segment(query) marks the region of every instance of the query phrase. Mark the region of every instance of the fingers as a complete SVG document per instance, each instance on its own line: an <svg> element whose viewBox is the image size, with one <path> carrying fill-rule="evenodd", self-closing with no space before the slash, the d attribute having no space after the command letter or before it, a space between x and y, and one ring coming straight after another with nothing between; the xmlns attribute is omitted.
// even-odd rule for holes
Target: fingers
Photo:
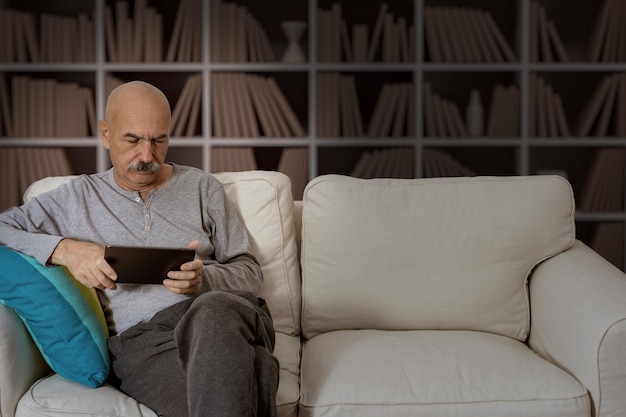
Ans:
<svg viewBox="0 0 626 417"><path fill-rule="evenodd" d="M200 288L202 277L202 263L198 258L182 265L180 271L170 271L168 274L168 279L163 281L164 284L171 292L181 294L190 294L195 292Z"/></svg>
<svg viewBox="0 0 626 417"><path fill-rule="evenodd" d="M115 272L104 258L104 248L99 245L88 242L83 242L70 239L62 239L57 246L51 256L51 262L60 265L64 265L77 280L89 288L107 289L115 289L116 285L114 281L117 279Z"/></svg>

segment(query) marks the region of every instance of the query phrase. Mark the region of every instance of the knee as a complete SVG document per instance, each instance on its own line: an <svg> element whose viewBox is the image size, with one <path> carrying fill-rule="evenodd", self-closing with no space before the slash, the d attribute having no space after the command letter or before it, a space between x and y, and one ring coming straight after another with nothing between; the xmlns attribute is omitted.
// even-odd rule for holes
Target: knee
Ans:
<svg viewBox="0 0 626 417"><path fill-rule="evenodd" d="M222 318L246 315L252 310L256 304L256 298L253 294L240 291L210 291L197 297L192 304L191 310L197 313L204 312L211 317L216 318Z"/></svg>

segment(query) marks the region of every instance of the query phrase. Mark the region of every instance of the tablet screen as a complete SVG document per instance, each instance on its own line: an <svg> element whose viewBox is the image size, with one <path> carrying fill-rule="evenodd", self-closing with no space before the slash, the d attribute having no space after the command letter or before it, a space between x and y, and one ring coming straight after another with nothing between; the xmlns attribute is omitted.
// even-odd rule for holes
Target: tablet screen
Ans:
<svg viewBox="0 0 626 417"><path fill-rule="evenodd" d="M105 248L105 259L112 267L116 272L118 276L117 283L154 284L161 284L163 280L167 278L167 273L172 270L180 270L181 265L194 259L195 253L194 249L179 248L140 247L122 246L116 246L110 245Z"/></svg>

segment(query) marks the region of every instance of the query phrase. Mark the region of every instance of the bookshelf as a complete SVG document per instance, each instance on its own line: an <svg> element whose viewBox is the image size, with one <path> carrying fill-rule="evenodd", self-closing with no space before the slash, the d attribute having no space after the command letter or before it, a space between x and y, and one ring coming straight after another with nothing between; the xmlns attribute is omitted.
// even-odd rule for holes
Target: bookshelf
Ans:
<svg viewBox="0 0 626 417"><path fill-rule="evenodd" d="M580 239L597 247L615 264L624 270L626 209L624 202L625 177L626 121L626 51L620 50L622 0L520 0L512 2L493 0L391 0L365 3L358 0L182 0L174 3L162 0L66 0L57 2L0 0L0 36L5 40L0 47L0 156L3 178L16 178L10 187L3 187L1 209L18 202L25 183L48 173L86 173L108 169L109 161L92 124L103 115L107 93L116 83L139 78L158 85L170 99L176 119L168 159L210 171L252 169L282 170L292 177L296 198L309 178L328 173L412 178L453 175L522 175L550 172L566 173L578 200L577 228ZM282 24L286 21L304 22L305 28L296 41L304 58L282 62L287 47L292 47ZM480 99L483 118L470 128L465 111L473 95ZM39 169L24 169L20 161L29 161ZM63 91L40 97L38 90ZM80 91L69 100L67 90ZM245 36L237 28L248 28Z"/></svg>

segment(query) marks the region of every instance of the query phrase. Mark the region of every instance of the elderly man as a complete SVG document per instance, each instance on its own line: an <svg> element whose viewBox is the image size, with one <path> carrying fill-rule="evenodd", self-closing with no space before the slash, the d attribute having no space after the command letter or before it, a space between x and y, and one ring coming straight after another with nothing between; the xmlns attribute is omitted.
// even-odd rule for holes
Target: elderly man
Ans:
<svg viewBox="0 0 626 417"><path fill-rule="evenodd" d="M108 97L105 119L98 122L102 144L109 152L113 167L106 172L82 176L25 204L0 214L0 243L38 259L43 264L65 265L74 276L85 285L96 288L106 316L111 336L109 344L112 360L111 382L162 416L274 416L279 364L273 356L274 332L269 311L263 300L256 297L262 282L261 268L251 251L246 230L219 182L212 176L198 169L165 162L169 141L171 112L168 100L158 88L144 82L133 81L116 88ZM117 284L117 274L104 258L104 245L187 247L195 249L197 258L182 265L180 271L170 271L161 285Z"/></svg>

